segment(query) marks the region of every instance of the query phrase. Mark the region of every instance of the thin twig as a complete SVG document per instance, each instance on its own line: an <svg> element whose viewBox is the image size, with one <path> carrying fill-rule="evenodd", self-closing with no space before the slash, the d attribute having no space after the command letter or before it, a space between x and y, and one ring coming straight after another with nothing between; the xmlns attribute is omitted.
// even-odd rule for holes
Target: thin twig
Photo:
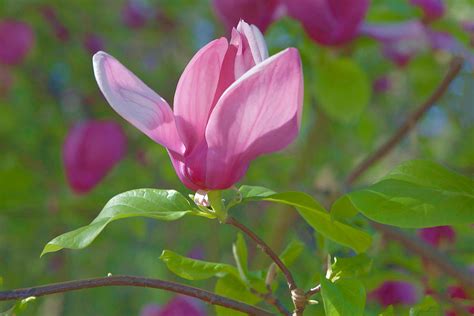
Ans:
<svg viewBox="0 0 474 316"><path fill-rule="evenodd" d="M293 315L298 316L302 315L306 305L306 300L303 292L303 295L301 295L302 290L298 288L292 274L286 266L272 249L260 238L248 228L233 217L229 216L226 220L225 223L235 227L244 233L266 254L267 254L283 273L287 281L287 282L295 309Z"/></svg>
<svg viewBox="0 0 474 316"><path fill-rule="evenodd" d="M281 314L286 316L290 316L291 314L281 302L272 294L271 290L264 294L259 292L253 288L250 288L250 290L254 295L258 296L262 299L267 303L274 306Z"/></svg>
<svg viewBox="0 0 474 316"><path fill-rule="evenodd" d="M320 292L321 288L321 285L317 285L316 287L312 288L305 293L306 297L308 298Z"/></svg>
<svg viewBox="0 0 474 316"><path fill-rule="evenodd" d="M237 228L251 238L252 240L257 246L259 248L269 256L282 272L285 276L290 290L293 290L297 288L297 286L291 272L289 270L274 251L261 239L254 233L248 228L233 217L228 216L225 223Z"/></svg>
<svg viewBox="0 0 474 316"><path fill-rule="evenodd" d="M353 170L345 180L346 185L349 186L355 182L360 176L376 162L384 157L414 128L416 124L423 116L444 94L447 90L450 84L458 74L462 68L463 62L463 58L454 58L451 64L451 66L447 74L438 87L428 99L410 115L394 134L373 153L364 160L355 168Z"/></svg>
<svg viewBox="0 0 474 316"><path fill-rule="evenodd" d="M70 281L59 283L51 284L35 287L11 290L9 291L0 291L0 301L5 301L22 299L27 298L32 296L36 297L65 292L89 288L105 287L110 286L127 286L153 288L160 289L196 298L213 305L217 305L242 312L250 315L263 316L273 315L272 313L250 305L234 300L200 289L173 282L134 276L110 276L108 277Z"/></svg>
<svg viewBox="0 0 474 316"><path fill-rule="evenodd" d="M372 226L389 238L398 242L404 246L405 248L427 260L446 274L457 280L462 285L467 289L474 290L474 279L470 273L452 263L436 249L416 237L408 236L398 229L390 227L389 226L377 223L372 223Z"/></svg>

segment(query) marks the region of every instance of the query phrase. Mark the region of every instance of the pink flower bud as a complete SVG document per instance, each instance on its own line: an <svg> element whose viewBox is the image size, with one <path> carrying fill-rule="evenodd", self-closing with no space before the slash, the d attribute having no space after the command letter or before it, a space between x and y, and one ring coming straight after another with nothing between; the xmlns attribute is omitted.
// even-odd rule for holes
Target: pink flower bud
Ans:
<svg viewBox="0 0 474 316"><path fill-rule="evenodd" d="M35 41L35 37L33 31L29 25L23 22L14 20L7 20L9 19L0 21L0 63L7 65L17 65L23 62L26 56L33 46Z"/></svg>
<svg viewBox="0 0 474 316"><path fill-rule="evenodd" d="M121 127L114 122L102 121L86 121L77 124L70 129L63 146L63 160L67 179L72 189L77 193L86 193L95 187L124 156L126 149L126 139Z"/></svg>
<svg viewBox="0 0 474 316"><path fill-rule="evenodd" d="M411 4L418 7L422 10L425 17L428 21L430 21L435 20L440 18L444 15L445 11L445 7L443 1L444 0L410 0Z"/></svg>
<svg viewBox="0 0 474 316"><path fill-rule="evenodd" d="M289 15L300 21L310 37L319 44L333 46L346 44L351 41L357 36L359 27L362 22L369 7L370 0L285 0L286 7Z"/></svg>
<svg viewBox="0 0 474 316"><path fill-rule="evenodd" d="M416 303L418 299L418 295L417 290L413 284L407 282L401 281L386 281L375 290L369 293L369 298L378 301L382 306L397 305L401 304L404 305L412 305Z"/></svg>
<svg viewBox="0 0 474 316"><path fill-rule="evenodd" d="M421 239L435 247L438 247L444 244L453 244L455 241L456 235L454 230L449 226L439 226L437 227L425 228L418 230L418 234Z"/></svg>
<svg viewBox="0 0 474 316"><path fill-rule="evenodd" d="M280 0L257 0L259 1L251 0L213 0L214 9L219 17L224 23L229 30L230 30L242 20L243 20L258 27L263 32L265 32L267 28L274 20L275 16Z"/></svg>
<svg viewBox="0 0 474 316"><path fill-rule="evenodd" d="M281 150L291 143L297 136L301 121L303 90L303 82L300 56L296 49L289 48L269 58L265 41L258 28L242 21L233 31L230 42L225 38L214 40L197 52L184 71L178 83L174 99L173 111L166 101L147 86L113 57L103 52L96 53L93 59L95 77L102 92L109 103L119 114L152 139L167 148L176 172L183 183L190 189L206 191L229 188L244 176L252 160L262 155Z"/></svg>

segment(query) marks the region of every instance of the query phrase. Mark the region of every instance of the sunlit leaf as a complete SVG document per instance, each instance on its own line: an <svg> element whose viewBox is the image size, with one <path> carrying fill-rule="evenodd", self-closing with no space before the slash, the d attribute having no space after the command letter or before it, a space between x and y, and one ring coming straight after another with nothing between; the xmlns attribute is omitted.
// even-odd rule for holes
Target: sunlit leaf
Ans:
<svg viewBox="0 0 474 316"><path fill-rule="evenodd" d="M341 278L356 277L367 273L370 271L372 263L372 259L365 254L360 254L355 256L346 258L341 258L335 257L332 265L331 266L331 274L330 279L337 278Z"/></svg>
<svg viewBox="0 0 474 316"><path fill-rule="evenodd" d="M360 316L364 315L365 300L366 296L364 287L362 283L355 279L340 279L334 283L324 278L321 281L321 293L323 300L325 311L327 316Z"/></svg>
<svg viewBox="0 0 474 316"><path fill-rule="evenodd" d="M280 258L286 266L289 266L293 264L296 259L300 256L304 249L304 243L296 239L293 239L283 251L280 256Z"/></svg>
<svg viewBox="0 0 474 316"><path fill-rule="evenodd" d="M238 232L236 241L233 245L233 249L232 247L234 257L240 276L243 280L247 280L248 268L248 252L246 243L242 234Z"/></svg>
<svg viewBox="0 0 474 316"><path fill-rule="evenodd" d="M243 186L241 190L243 197L243 201L255 201L262 200L294 206L305 220L311 226L317 231L326 237L338 243L351 248L358 252L363 252L367 250L371 243L371 238L369 234L347 224L331 219L330 215L320 203L307 194L302 192L295 192L275 193L270 190L265 191L263 187L255 187Z"/></svg>
<svg viewBox="0 0 474 316"><path fill-rule="evenodd" d="M167 266L170 271L183 278L190 280L198 280L207 279L213 277L222 277L228 274L233 274L237 276L239 275L236 268L228 264L208 262L200 260L185 257L169 250L164 250L161 255L160 258Z"/></svg>
<svg viewBox="0 0 474 316"><path fill-rule="evenodd" d="M244 283L235 276L230 274L219 279L216 284L214 289L216 294L224 296L233 299L246 303L250 305L254 305L261 301L261 298L251 293L248 289ZM246 314L222 307L216 305L216 314L219 316L242 316Z"/></svg>
<svg viewBox="0 0 474 316"><path fill-rule="evenodd" d="M93 241L109 223L116 220L134 217L146 217L166 221L171 221L176 220L190 213L194 213L199 216L198 211L194 211L189 201L179 192L172 190L146 189L138 189L116 195L107 203L99 214L90 224L59 236L50 241L44 248L41 255L51 252L55 252L64 248L75 249L81 249L92 243Z"/></svg>
<svg viewBox="0 0 474 316"><path fill-rule="evenodd" d="M430 296L426 296L420 303L410 309L409 314L409 316L424 316L441 315L441 312L439 304Z"/></svg>
<svg viewBox="0 0 474 316"><path fill-rule="evenodd" d="M411 227L415 228L436 226L474 223L474 214L473 210L474 200L474 180L449 170L431 161L419 160L412 160L400 165L380 181L366 188L347 194L354 208L372 220L382 223L402 227Z"/></svg>

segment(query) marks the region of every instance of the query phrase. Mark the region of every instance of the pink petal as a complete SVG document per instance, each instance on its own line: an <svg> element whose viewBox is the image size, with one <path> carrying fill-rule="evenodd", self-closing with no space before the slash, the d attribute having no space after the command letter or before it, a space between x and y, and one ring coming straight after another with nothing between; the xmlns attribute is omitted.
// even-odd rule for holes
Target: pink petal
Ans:
<svg viewBox="0 0 474 316"><path fill-rule="evenodd" d="M443 16L445 11L445 6L442 0L410 0L411 4L417 6L421 9L422 9L424 14L426 18L430 20L434 20L439 18Z"/></svg>
<svg viewBox="0 0 474 316"><path fill-rule="evenodd" d="M303 85L301 62L297 49L290 48L267 59L253 68L227 89L221 97L210 117L206 132L206 139L208 144L206 177L205 181L209 188L226 188L231 186L243 176L251 160L260 155L280 150L292 142L297 135L299 129L302 109Z"/></svg>
<svg viewBox="0 0 474 316"><path fill-rule="evenodd" d="M255 64L257 64L268 58L268 49L263 35L258 28L254 25L250 25L244 21L240 21L237 27L237 31L245 36L249 45Z"/></svg>
<svg viewBox="0 0 474 316"><path fill-rule="evenodd" d="M184 151L184 147L179 137L176 127L174 116L167 102L147 86L131 72L113 57L104 52L99 52L94 55L93 59L94 73L100 89L111 106L124 118L152 139L161 144L170 150L180 153Z"/></svg>
<svg viewBox="0 0 474 316"><path fill-rule="evenodd" d="M100 121L87 121L75 125L69 132L63 146L63 158L67 179L72 189L78 193L86 193L96 186L123 157L126 149L126 138L120 126L114 122Z"/></svg>
<svg viewBox="0 0 474 316"><path fill-rule="evenodd" d="M221 70L228 47L228 41L224 38L213 41L201 49L193 58L189 63L183 73L178 83L174 100L174 109L178 130L188 152L193 150L204 138L204 133L209 115L216 102L215 95L218 87Z"/></svg>

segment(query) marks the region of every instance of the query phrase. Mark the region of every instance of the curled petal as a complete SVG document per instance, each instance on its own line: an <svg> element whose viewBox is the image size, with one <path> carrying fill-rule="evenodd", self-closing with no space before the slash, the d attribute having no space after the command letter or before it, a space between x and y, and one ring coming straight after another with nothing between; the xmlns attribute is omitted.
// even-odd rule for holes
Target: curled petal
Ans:
<svg viewBox="0 0 474 316"><path fill-rule="evenodd" d="M206 138L208 146L207 156L206 183L209 188L220 189L229 187L239 180L245 172L251 160L260 155L281 150L294 140L299 130L302 108L303 84L301 62L297 49L290 48L267 59L250 70L224 92L211 115L206 131Z"/></svg>
<svg viewBox="0 0 474 316"><path fill-rule="evenodd" d="M94 55L93 60L94 73L100 89L111 106L116 111L125 119L151 138L172 151L179 153L183 152L184 148L177 131L174 116L167 102L152 90L113 57L104 52L99 52Z"/></svg>
<svg viewBox="0 0 474 316"><path fill-rule="evenodd" d="M204 133L209 115L215 103L214 99L218 87L220 74L221 70L228 47L228 41L224 38L213 41L201 49L193 58L189 63L183 73L178 83L174 100L174 111L176 118L179 133L186 147L186 151L191 151L204 139Z"/></svg>
<svg viewBox="0 0 474 316"><path fill-rule="evenodd" d="M240 21L237 27L237 31L245 36L249 45L255 64L257 64L268 58L268 49L263 35L258 28L254 25L250 25L244 21Z"/></svg>

